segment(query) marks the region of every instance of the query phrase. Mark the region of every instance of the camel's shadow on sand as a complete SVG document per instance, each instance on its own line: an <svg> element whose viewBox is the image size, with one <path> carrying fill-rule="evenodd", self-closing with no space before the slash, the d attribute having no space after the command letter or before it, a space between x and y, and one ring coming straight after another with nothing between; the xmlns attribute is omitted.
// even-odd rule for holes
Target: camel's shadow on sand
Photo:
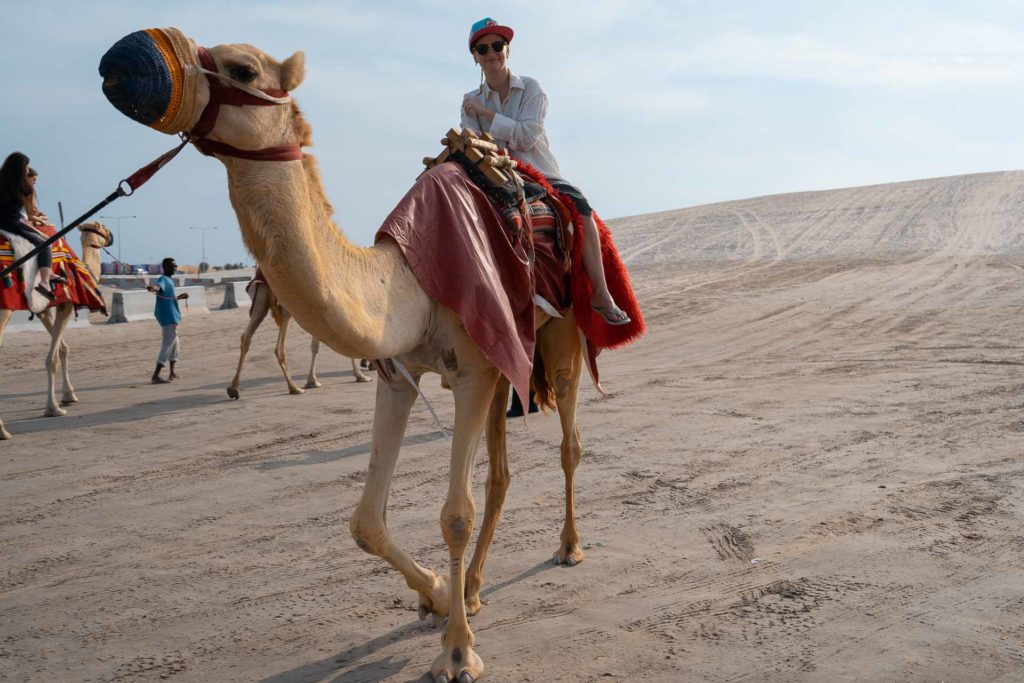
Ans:
<svg viewBox="0 0 1024 683"><path fill-rule="evenodd" d="M391 654L374 661L356 665L360 660L373 655L389 644L419 636L433 636L440 633L418 621L412 621L378 637L334 655L306 665L262 679L259 683L304 683L323 680L333 672L337 672L336 677L329 679L331 683L369 683L383 680L398 673L410 662L410 658L395 659ZM481 592L482 597L541 573L556 568L550 561L545 560L507 580L484 588ZM431 677L425 673L414 678L408 679L403 683L432 683Z"/></svg>
<svg viewBox="0 0 1024 683"><path fill-rule="evenodd" d="M311 451L305 454L305 460L290 460L265 462L255 465L255 469L265 471L298 466L323 464L359 455L368 455L373 447L371 441L335 451ZM447 438L437 430L429 433L418 434L405 437L402 443L402 448L431 442Z"/></svg>
<svg viewBox="0 0 1024 683"><path fill-rule="evenodd" d="M159 399L98 412L76 414L73 407L69 409L69 414L60 418L51 418L40 415L27 418L6 420L10 430L16 435L94 427L101 428L120 423L134 422L158 415L193 409L197 407L213 405L222 402L220 398L202 394L188 393L190 394L171 394Z"/></svg>
<svg viewBox="0 0 1024 683"><path fill-rule="evenodd" d="M170 394L156 392L166 391L165 387L153 387L153 391L146 394L145 401L97 412L88 412L89 407L96 404L96 398L89 396L96 392L123 389L150 389L148 381L127 382L102 386L85 386L75 387L81 402L67 406L69 414L61 418L51 418L41 415L46 395L45 390L0 396L4 401L14 400L24 407L26 400L39 398L39 413L27 417L17 418L5 415L7 426L17 435L82 428L107 426L111 424L133 422L169 413L232 401L223 393L212 394L206 392L217 390L223 391L231 380L224 381L191 388L204 393ZM247 379L240 384L244 395L245 390L283 382L280 375L270 375L265 377ZM330 379L342 377L353 377L352 370L339 370L320 374L320 379ZM341 458L343 454L323 461ZM329 388L348 385L333 385Z"/></svg>

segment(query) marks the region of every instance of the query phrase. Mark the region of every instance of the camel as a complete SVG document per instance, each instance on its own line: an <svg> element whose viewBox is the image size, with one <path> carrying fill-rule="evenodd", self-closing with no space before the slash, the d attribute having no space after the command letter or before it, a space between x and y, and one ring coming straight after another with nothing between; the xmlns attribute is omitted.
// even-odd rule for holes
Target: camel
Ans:
<svg viewBox="0 0 1024 683"><path fill-rule="evenodd" d="M284 375L290 394L302 394L305 390L297 386L291 377L286 361L285 343L292 316L280 303L267 283L260 282L254 288L249 322L241 337L241 350L237 369L230 385L226 390L230 398L238 399L243 364L250 347L253 336L269 312L278 326L278 336L275 348L275 356ZM316 375L316 364L320 346L320 340L313 336L311 340L311 361L305 389L322 387ZM353 374L357 382L369 382L373 379L363 371L356 359L351 359Z"/></svg>
<svg viewBox="0 0 1024 683"><path fill-rule="evenodd" d="M427 296L396 243L386 239L367 249L349 243L329 217L315 160L298 149L311 143L311 129L288 94L304 80L304 55L300 51L280 63L252 45L232 44L202 49L176 29L152 29L131 34L114 45L99 63L104 92L111 104L134 120L170 134L185 133L226 166L229 192L245 244L260 264L277 297L301 326L342 356L380 359L370 458L365 486L349 525L359 548L388 562L418 594L421 618L447 619L440 652L429 669L434 683L473 683L485 672L467 618L479 611L483 568L510 481L504 431L509 382L473 343L457 315ZM417 564L390 534L385 517L388 491L421 375L435 371L454 394L455 412L447 496L441 508L440 528L451 558L448 577ZM562 430L561 461L565 479L565 520L554 562L573 566L584 559L574 518L574 473L582 454L576 411L583 355L573 314L556 319L537 309L537 350L543 362L543 378L537 378L539 404L557 408ZM489 462L484 517L468 571L463 558L474 528L476 506L471 490L479 441L485 430ZM240 100L265 106L236 106ZM407 370L412 382L395 369ZM218 105L207 108L214 95Z"/></svg>
<svg viewBox="0 0 1024 683"><path fill-rule="evenodd" d="M49 417L65 416L68 412L60 406L79 401L70 380L68 363L69 347L65 340L65 331L75 309L74 305L68 302L47 308L37 316L49 333L51 341L46 360L48 379L48 392L47 407L44 414ZM114 240L112 232L99 222L92 222L79 225L81 245L81 259L98 284L100 275L100 249L112 245ZM14 311L6 309L0 309L0 345L2 345L4 330ZM58 358L62 370L63 388L60 403L56 398L56 370ZM0 440L11 438L0 419Z"/></svg>

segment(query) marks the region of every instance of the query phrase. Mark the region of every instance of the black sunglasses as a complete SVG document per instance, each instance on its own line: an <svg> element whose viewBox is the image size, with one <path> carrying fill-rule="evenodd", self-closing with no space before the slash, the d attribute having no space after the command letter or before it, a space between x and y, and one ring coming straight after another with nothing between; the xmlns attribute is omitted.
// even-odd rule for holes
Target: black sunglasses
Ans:
<svg viewBox="0 0 1024 683"><path fill-rule="evenodd" d="M478 55L482 56L488 54L488 46L496 53L499 53L503 51L508 42L503 40L497 40L489 45L484 43L478 43L472 48Z"/></svg>

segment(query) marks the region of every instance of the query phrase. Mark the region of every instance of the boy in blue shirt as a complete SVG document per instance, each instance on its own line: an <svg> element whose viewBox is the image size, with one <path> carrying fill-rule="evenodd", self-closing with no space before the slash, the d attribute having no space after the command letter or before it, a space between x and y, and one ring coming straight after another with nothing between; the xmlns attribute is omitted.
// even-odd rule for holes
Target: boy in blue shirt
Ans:
<svg viewBox="0 0 1024 683"><path fill-rule="evenodd" d="M155 316L162 329L162 343L155 370L150 381L155 384L166 383L178 378L175 368L179 353L179 344L177 329L181 316L177 301L188 298L188 293L176 294L172 277L176 270L176 261L169 257L162 260L163 275L159 277L154 285L147 286L147 290L156 294ZM160 373L168 361L170 365L169 379L160 378Z"/></svg>

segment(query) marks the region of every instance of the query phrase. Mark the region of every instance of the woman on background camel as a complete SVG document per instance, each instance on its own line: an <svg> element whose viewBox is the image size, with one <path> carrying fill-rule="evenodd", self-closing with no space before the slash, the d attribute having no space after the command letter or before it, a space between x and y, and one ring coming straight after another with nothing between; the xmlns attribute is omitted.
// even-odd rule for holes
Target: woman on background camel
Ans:
<svg viewBox="0 0 1024 683"><path fill-rule="evenodd" d="M561 177L557 162L550 149L544 126L548 97L535 79L515 75L508 66L509 46L514 34L511 28L500 25L489 17L476 22L470 29L469 46L473 58L482 70L480 88L464 95L461 120L461 127L489 133L515 158L530 164L544 174L554 188L572 199L582 219L584 228L583 255L584 267L593 289L590 305L609 325L626 325L631 319L616 304L608 288L602 263L600 239L592 208L580 190Z"/></svg>
<svg viewBox="0 0 1024 683"><path fill-rule="evenodd" d="M0 230L25 239L36 247L46 241L46 237L32 227L29 222L42 216L35 203L35 171L29 168L29 157L19 152L13 152L6 159L0 169ZM52 302L56 299L52 292L52 285L65 282L64 278L53 275L51 268L52 262L52 251L48 247L39 251L36 256L40 279L40 284L34 289Z"/></svg>

